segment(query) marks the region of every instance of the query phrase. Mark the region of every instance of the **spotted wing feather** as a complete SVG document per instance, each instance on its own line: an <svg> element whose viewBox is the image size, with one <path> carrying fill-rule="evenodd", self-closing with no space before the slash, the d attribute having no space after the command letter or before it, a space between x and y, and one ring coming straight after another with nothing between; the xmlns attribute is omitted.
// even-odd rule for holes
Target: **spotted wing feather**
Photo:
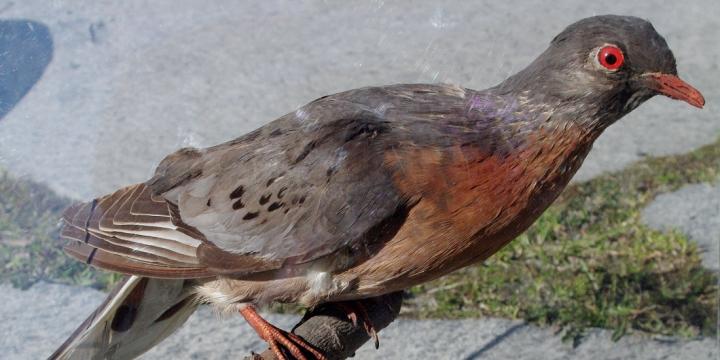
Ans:
<svg viewBox="0 0 720 360"><path fill-rule="evenodd" d="M344 248L360 248L372 240L363 236L373 227L391 217L407 205L407 199L397 192L392 183L391 175L383 165L383 153L388 150L391 127L380 115L353 103L329 98L309 105L233 142L205 150L201 156L186 162L176 156L173 165L166 166L149 184L165 191L166 177L185 180L171 189L160 193L170 202L176 204L184 222L201 232L208 241L200 247L211 246L225 253L247 255L278 264L301 263L313 260ZM202 261L211 264L218 259L216 251ZM177 174L189 172L195 175L190 177Z"/></svg>
<svg viewBox="0 0 720 360"><path fill-rule="evenodd" d="M63 235L74 241L67 249L74 256L108 269L149 276L172 277L197 277L225 274L239 275L277 269L287 264L307 263L341 251L345 254L338 267L348 266L368 253L368 249L381 242L403 221L409 207L417 200L395 189L393 173L385 164L386 155L404 143L412 145L415 141L450 141L434 137L433 120L445 116L462 116L465 104L463 88L440 85L401 85L389 87L365 88L321 98L259 129L227 143L204 149L182 149L164 159L148 182L123 189L92 202L67 210ZM407 122L416 122L411 130Z"/></svg>

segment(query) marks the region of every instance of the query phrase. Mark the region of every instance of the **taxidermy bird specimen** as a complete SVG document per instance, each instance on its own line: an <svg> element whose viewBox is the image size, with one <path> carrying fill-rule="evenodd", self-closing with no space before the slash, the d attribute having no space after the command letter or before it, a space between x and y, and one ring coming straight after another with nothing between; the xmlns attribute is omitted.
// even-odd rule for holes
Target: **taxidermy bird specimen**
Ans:
<svg viewBox="0 0 720 360"><path fill-rule="evenodd" d="M182 325L198 304L209 303L223 311L240 312L279 358L325 358L302 339L268 324L255 308L273 302L297 303L310 307L323 303L363 299L402 290L488 258L529 227L566 186L603 130L657 93L701 108L705 102L700 93L677 76L675 58L665 41L645 19L621 16L596 16L572 24L553 39L547 49L527 67L496 86L479 91L443 84L412 84L360 88L320 98L256 130L228 142L204 149L183 148L163 159L152 178L66 210L62 236L70 240L65 252L93 266L130 275L51 357L60 359L93 358L136 358Z"/></svg>

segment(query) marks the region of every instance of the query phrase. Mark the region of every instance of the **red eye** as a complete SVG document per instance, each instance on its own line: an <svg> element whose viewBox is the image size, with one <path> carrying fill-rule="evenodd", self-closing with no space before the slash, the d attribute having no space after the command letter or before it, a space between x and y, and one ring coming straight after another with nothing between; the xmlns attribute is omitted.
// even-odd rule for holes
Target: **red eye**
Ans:
<svg viewBox="0 0 720 360"><path fill-rule="evenodd" d="M622 51L616 46L609 45L601 48L598 54L598 62L604 67L609 70L614 71L621 67L624 62L624 57Z"/></svg>

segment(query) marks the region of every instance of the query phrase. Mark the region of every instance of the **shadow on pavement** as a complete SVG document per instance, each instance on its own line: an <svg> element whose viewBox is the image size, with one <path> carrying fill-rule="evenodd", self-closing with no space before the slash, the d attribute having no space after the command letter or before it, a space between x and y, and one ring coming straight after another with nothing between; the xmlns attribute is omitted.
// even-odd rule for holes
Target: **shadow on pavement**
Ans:
<svg viewBox="0 0 720 360"><path fill-rule="evenodd" d="M518 324L511 327L504 332L493 339L486 344L480 349L472 353L465 358L466 360L480 359L483 355L483 354L499 344L505 339L510 336L515 332L526 326L526 324Z"/></svg>
<svg viewBox="0 0 720 360"><path fill-rule="evenodd" d="M52 58L53 52L53 41L48 27L41 23L30 20L0 20L0 120L15 106L40 78Z"/></svg>

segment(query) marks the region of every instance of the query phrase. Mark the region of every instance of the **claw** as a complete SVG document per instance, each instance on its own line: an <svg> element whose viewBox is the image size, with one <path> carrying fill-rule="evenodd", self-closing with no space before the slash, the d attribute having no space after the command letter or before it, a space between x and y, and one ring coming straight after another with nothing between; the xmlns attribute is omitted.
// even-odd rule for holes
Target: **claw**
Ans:
<svg viewBox="0 0 720 360"><path fill-rule="evenodd" d="M286 353L292 357L292 359L305 360L315 359L318 360L327 360L326 357L303 339L295 334L286 332L274 326L261 317L257 312L253 306L248 305L243 307L239 310L241 314L257 333L262 338L267 342L271 350L278 360L288 360ZM309 359L306 354L313 356Z"/></svg>
<svg viewBox="0 0 720 360"><path fill-rule="evenodd" d="M379 347L379 337L376 330L371 321L368 312L361 302L357 301L347 301L345 302L340 302L336 303L346 314L349 320L356 326L358 325L358 316L362 320L363 327L368 335L374 341L374 345L377 350Z"/></svg>

